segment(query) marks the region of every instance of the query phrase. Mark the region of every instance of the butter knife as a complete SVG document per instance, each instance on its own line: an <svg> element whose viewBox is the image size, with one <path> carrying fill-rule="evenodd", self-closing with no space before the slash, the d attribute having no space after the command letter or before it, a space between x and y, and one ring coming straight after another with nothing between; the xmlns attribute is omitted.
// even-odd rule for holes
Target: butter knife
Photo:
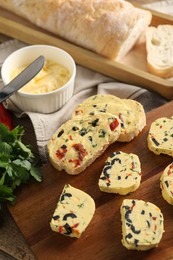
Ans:
<svg viewBox="0 0 173 260"><path fill-rule="evenodd" d="M41 69L43 68L45 60L44 56L41 55L36 59L29 65L19 74L11 81L5 86L0 90L0 103L1 103L11 96L11 95L22 87L29 82L32 78L36 76Z"/></svg>

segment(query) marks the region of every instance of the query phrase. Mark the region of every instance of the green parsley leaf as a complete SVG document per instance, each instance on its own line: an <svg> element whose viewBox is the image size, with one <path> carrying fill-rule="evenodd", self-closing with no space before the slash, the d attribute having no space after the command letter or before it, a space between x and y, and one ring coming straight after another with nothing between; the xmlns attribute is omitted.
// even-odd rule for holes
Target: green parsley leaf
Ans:
<svg viewBox="0 0 173 260"><path fill-rule="evenodd" d="M29 181L32 176L36 181L41 182L42 178L41 173L39 168L34 165L36 165L35 158L33 154L29 145L25 145L22 141L22 137L24 133L24 130L22 126L18 126L12 130L8 130L10 129L2 123L0 123L0 209L2 203L6 201L15 202L15 198L14 191L17 187Z"/></svg>

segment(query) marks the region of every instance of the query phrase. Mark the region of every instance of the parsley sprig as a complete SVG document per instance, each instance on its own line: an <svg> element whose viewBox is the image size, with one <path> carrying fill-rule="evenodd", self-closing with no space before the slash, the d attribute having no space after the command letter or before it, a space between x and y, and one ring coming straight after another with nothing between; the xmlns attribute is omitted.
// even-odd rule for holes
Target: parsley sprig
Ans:
<svg viewBox="0 0 173 260"><path fill-rule="evenodd" d="M1 204L6 201L15 202L16 198L14 194L14 190L19 186L29 181L30 177L33 177L36 181L41 182L42 179L40 169L35 166L36 161L34 156L29 145L25 145L22 141L22 137L24 133L24 130L22 126L18 126L11 130L6 126L2 123L0 123L0 210L1 208Z"/></svg>

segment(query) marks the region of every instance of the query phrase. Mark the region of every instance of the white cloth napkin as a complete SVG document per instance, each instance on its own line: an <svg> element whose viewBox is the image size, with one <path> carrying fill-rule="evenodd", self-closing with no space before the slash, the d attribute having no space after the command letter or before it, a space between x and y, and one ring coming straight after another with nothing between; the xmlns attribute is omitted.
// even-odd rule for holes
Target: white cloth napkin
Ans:
<svg viewBox="0 0 173 260"><path fill-rule="evenodd" d="M43 162L47 162L47 144L50 138L59 126L71 117L72 112L77 105L90 96L99 93L107 93L115 95L121 98L128 98L135 99L143 105L146 112L167 102L167 100L155 93L139 87L118 82L115 80L90 70L81 66L77 65L77 73L75 83L74 94L72 98L65 104L63 108L56 112L51 114L44 114L28 112L22 112L16 107L8 99L5 103L6 108L13 111L14 114L19 118L26 116L28 116L32 122L34 131L35 131L36 141L41 158ZM16 40L11 40L0 45L0 62L1 66L7 56L12 52L26 45L25 44ZM147 5L148 8L153 7L152 3ZM160 1L163 2L169 2L172 4L173 1ZM2 80L0 83L2 88ZM161 2L161 9L163 5Z"/></svg>

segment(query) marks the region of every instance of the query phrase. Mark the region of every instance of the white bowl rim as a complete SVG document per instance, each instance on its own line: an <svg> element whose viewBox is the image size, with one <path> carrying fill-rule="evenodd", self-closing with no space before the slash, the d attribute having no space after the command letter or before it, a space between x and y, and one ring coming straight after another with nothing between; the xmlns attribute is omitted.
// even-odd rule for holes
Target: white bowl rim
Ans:
<svg viewBox="0 0 173 260"><path fill-rule="evenodd" d="M28 96L27 97L37 98L45 96L51 95L58 92L63 92L63 90L67 88L69 83L71 83L71 81L73 81L76 75L76 67L75 62L71 55L69 53L62 49L58 47L50 45L43 44L40 44L36 45L31 45L22 47L11 53L4 61L2 65L1 71L1 75L2 79L4 78L3 75L5 74L4 70L5 70L4 68L9 59L18 52L22 51L24 49L39 48L39 47L48 48L53 48L57 50L57 49L61 52L65 54L71 61L73 65L73 73L70 78L64 85L57 89L49 92L42 93L36 94L25 92L20 92L19 90L14 93L16 94L24 97Z"/></svg>

